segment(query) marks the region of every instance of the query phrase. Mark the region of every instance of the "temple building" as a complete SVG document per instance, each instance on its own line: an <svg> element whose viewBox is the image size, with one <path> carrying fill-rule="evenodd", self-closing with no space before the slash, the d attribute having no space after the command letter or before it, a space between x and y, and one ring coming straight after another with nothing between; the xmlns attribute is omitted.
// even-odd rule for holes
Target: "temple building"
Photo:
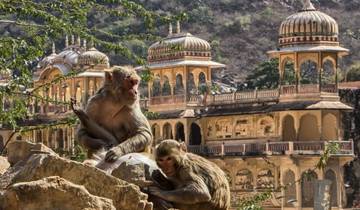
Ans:
<svg viewBox="0 0 360 210"><path fill-rule="evenodd" d="M181 32L178 25L176 33L172 33L171 26L168 36L150 46L148 53L148 67L155 77L149 85L149 93L148 110L155 113L150 121L156 144L164 139L173 138L186 143L189 151L202 155L216 163L226 172L231 185L233 205L245 198L272 189L272 198L263 203L264 209L314 209L314 179L329 179L333 181L331 188L331 204L335 210L346 208L346 197L344 189L343 165L353 159L353 141L343 138L342 112L353 109L340 101L338 91L338 63L340 58L348 54L348 50L340 46L338 39L339 32L337 22L329 16L315 9L310 1L305 1L303 9L287 18L281 23L279 33L279 49L268 52L269 56L279 59L280 82L278 89L259 90L221 94L211 94L211 74L214 69L223 67L225 65L211 61L211 49L208 42L190 34ZM324 150L332 141L339 144L340 150L332 157L324 170L317 170L309 175L308 170L314 168ZM289 188L279 188L293 183Z"/></svg>
<svg viewBox="0 0 360 210"><path fill-rule="evenodd" d="M331 194L331 204L334 209L344 209L346 205L346 195L344 189L344 164L354 158L354 146L352 140L344 138L342 114L352 108L340 101L339 96L338 65L340 57L348 55L349 51L340 46L338 39L338 24L333 18L315 9L310 0L305 0L303 9L285 19L280 25L278 49L268 52L270 57L279 59L279 69L280 79L278 88L217 94L212 94L212 72L220 68L224 69L226 65L212 61L210 43L189 33L182 32L178 23L174 32L170 24L168 36L149 46L147 67L155 77L148 84L148 99L141 105L148 111L155 144L164 139L174 139L187 143L189 151L206 157L220 166L226 173L231 186L232 206L243 199L252 196L259 192L273 191L270 199L263 203L264 209L314 209L314 179L332 179ZM55 102L69 102L70 98L75 98L79 106L83 106L91 95L100 87L104 76L104 70L110 67L108 57L103 53L85 42L71 37L70 45L66 37L65 48L57 54L54 46L52 54L41 61L34 75L34 86L36 93L50 100L32 100L30 108L34 120L29 120L28 124L35 125L47 124L57 122L71 114L69 107ZM75 127L60 125L53 128L45 128L27 133L22 136L15 137L43 143L57 151L73 154ZM324 150L332 142L337 142L340 148L330 159L329 163L324 170L317 170L309 175L308 170L314 168ZM75 77L65 78L58 84L42 87L58 75L64 75L74 71ZM8 138L10 131L3 128L0 132L0 143ZM0 75L0 81L8 76ZM295 183L287 188L279 187ZM139 71L146 67L138 67Z"/></svg>

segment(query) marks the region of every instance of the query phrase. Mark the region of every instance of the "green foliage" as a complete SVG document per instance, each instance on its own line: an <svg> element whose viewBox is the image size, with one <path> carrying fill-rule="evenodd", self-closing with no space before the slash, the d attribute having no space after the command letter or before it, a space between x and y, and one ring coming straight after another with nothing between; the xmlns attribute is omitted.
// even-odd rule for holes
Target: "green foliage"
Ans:
<svg viewBox="0 0 360 210"><path fill-rule="evenodd" d="M279 63L278 59L273 59L266 61L259 64L251 74L246 78L245 83L247 83L247 87L250 89L256 89L254 88L263 89L273 89L278 87L279 78L278 67Z"/></svg>
<svg viewBox="0 0 360 210"><path fill-rule="evenodd" d="M158 119L159 117L159 113L147 111L143 111L143 113L145 116L146 117L150 120Z"/></svg>
<svg viewBox="0 0 360 210"><path fill-rule="evenodd" d="M238 209L241 210L260 210L264 209L261 207L262 202L266 201L267 200L271 197L271 191L267 191L269 192L258 193L254 196L244 200L238 205Z"/></svg>
<svg viewBox="0 0 360 210"><path fill-rule="evenodd" d="M348 71L347 72L346 77L346 81L360 81L360 62L358 62L356 63L351 66L350 67Z"/></svg>

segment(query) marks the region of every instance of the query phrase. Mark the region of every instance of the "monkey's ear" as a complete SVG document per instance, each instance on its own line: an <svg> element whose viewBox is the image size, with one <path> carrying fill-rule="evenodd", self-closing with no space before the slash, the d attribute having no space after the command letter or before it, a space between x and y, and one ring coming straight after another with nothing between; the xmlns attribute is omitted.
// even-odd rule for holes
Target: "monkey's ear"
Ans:
<svg viewBox="0 0 360 210"><path fill-rule="evenodd" d="M105 72L105 79L104 83L107 84L111 84L112 82L112 78L113 80L112 75L110 72Z"/></svg>
<svg viewBox="0 0 360 210"><path fill-rule="evenodd" d="M181 142L180 145L180 149L185 152L187 152L187 147L185 143L186 142Z"/></svg>

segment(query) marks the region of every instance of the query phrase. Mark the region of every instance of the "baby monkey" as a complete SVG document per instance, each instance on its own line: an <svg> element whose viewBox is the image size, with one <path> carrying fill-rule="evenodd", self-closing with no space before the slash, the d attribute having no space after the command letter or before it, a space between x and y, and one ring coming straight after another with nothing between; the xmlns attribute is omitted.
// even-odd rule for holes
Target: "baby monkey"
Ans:
<svg viewBox="0 0 360 210"><path fill-rule="evenodd" d="M175 206L173 207L183 210L226 210L230 208L230 188L224 172L215 164L197 155L191 153L187 153L183 145L174 140L164 140L156 147L155 156L157 164L166 176L167 180L173 184L174 189L170 190L164 190L154 186L149 187L149 193L171 203ZM153 179L159 179L157 176Z"/></svg>

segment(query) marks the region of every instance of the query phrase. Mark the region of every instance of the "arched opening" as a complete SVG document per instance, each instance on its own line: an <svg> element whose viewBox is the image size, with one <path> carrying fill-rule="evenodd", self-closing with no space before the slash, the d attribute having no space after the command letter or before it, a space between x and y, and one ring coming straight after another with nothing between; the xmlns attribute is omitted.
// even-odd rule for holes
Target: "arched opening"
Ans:
<svg viewBox="0 0 360 210"><path fill-rule="evenodd" d="M58 129L57 132L56 140L57 144L57 149L63 150L64 148L64 138L63 131L62 129Z"/></svg>
<svg viewBox="0 0 360 210"><path fill-rule="evenodd" d="M152 95L153 97L160 96L161 94L161 87L160 78L157 74L157 77L156 75L153 81L152 87L151 91L152 89Z"/></svg>
<svg viewBox="0 0 360 210"><path fill-rule="evenodd" d="M199 84L206 84L206 77L205 73L201 72L200 71L199 78Z"/></svg>
<svg viewBox="0 0 360 210"><path fill-rule="evenodd" d="M296 132L294 124L294 118L290 115L288 115L284 117L282 125L282 135L283 141L292 141L296 140Z"/></svg>
<svg viewBox="0 0 360 210"><path fill-rule="evenodd" d="M174 94L177 95L183 95L184 93L184 91L183 78L181 74L177 74L179 75L176 75L176 83L174 89Z"/></svg>
<svg viewBox="0 0 360 210"><path fill-rule="evenodd" d="M296 76L295 72L294 63L292 60L288 59L284 61L283 66L283 73L281 83L282 81L282 85L295 85L296 83Z"/></svg>
<svg viewBox="0 0 360 210"><path fill-rule="evenodd" d="M271 189L275 187L275 180L274 175L270 169L264 169L259 172L257 176L257 189Z"/></svg>
<svg viewBox="0 0 360 210"><path fill-rule="evenodd" d="M242 169L244 170L239 170L236 174L235 181L235 185L237 189L244 190L250 190L254 188L253 183L253 177L252 172L246 169Z"/></svg>
<svg viewBox="0 0 360 210"><path fill-rule="evenodd" d="M295 174L291 170L287 170L283 177L283 185L287 187L284 190L284 206L287 207L293 207L292 202L290 201L296 200L296 191Z"/></svg>
<svg viewBox="0 0 360 210"><path fill-rule="evenodd" d="M92 96L94 95L95 91L95 85L93 80L90 80L89 83L89 95Z"/></svg>
<svg viewBox="0 0 360 210"><path fill-rule="evenodd" d="M163 130L163 139L173 139L172 129L170 123L166 123L165 125L164 123Z"/></svg>
<svg viewBox="0 0 360 210"><path fill-rule="evenodd" d="M302 174L301 181L301 185L302 207L314 207L314 197L315 193L314 190L315 182L317 179L317 175L315 172L311 171L312 172L305 172Z"/></svg>
<svg viewBox="0 0 360 210"><path fill-rule="evenodd" d="M319 132L317 120L315 116L310 114L305 114L307 115L302 116L300 121L300 125L298 137L299 141L315 141L320 140L320 134Z"/></svg>
<svg viewBox="0 0 360 210"><path fill-rule="evenodd" d="M165 96L171 95L171 88L169 80L167 76L165 76L164 75L163 80L162 95Z"/></svg>
<svg viewBox="0 0 360 210"><path fill-rule="evenodd" d="M54 140L53 135L54 137L54 131L51 129L49 129L48 132L48 142L47 140L48 145L47 146L53 149L55 148L54 142L53 138Z"/></svg>
<svg viewBox="0 0 360 210"><path fill-rule="evenodd" d="M259 122L258 127L259 127L258 131L259 136L270 136L274 134L274 128L275 130L274 124L274 120L270 117L266 117L264 118L259 120Z"/></svg>
<svg viewBox="0 0 360 210"><path fill-rule="evenodd" d="M38 143L42 143L42 131L41 130L37 130L35 131L36 135L36 142Z"/></svg>
<svg viewBox="0 0 360 210"><path fill-rule="evenodd" d="M4 139L2 135L0 135L0 150L1 152L4 148Z"/></svg>
<svg viewBox="0 0 360 210"><path fill-rule="evenodd" d="M180 122L179 121L176 125L176 134L175 139L181 142L184 142L185 140L184 125Z"/></svg>
<svg viewBox="0 0 360 210"><path fill-rule="evenodd" d="M192 145L200 145L201 143L202 138L201 131L200 127L195 123L192 123L190 129L189 140L189 144Z"/></svg>
<svg viewBox="0 0 360 210"><path fill-rule="evenodd" d="M335 68L334 63L330 60L328 59L327 58L323 64L323 69L321 79L322 85L328 85L335 84L335 76L336 76L335 72Z"/></svg>
<svg viewBox="0 0 360 210"><path fill-rule="evenodd" d="M194 79L194 76L191 72L189 75L187 88L187 92L191 94L196 94L197 90L196 91L196 87Z"/></svg>
<svg viewBox="0 0 360 210"><path fill-rule="evenodd" d="M318 84L319 77L318 76L317 64L314 61L308 60L304 62L303 62L300 67L300 84Z"/></svg>
<svg viewBox="0 0 360 210"><path fill-rule="evenodd" d="M338 140L338 136L337 129L338 131L337 123L337 119L334 115L329 113L324 116L322 122L322 138L329 141L330 140L334 141Z"/></svg>
<svg viewBox="0 0 360 210"><path fill-rule="evenodd" d="M152 127L152 132L154 140L154 143L159 143L157 142L161 139L160 132L160 126L158 124L154 124Z"/></svg>
<svg viewBox="0 0 360 210"><path fill-rule="evenodd" d="M327 170L325 174L325 179L327 179L331 181L330 194L331 205L332 207L336 207L338 206L337 197L337 181L335 172L332 170Z"/></svg>

